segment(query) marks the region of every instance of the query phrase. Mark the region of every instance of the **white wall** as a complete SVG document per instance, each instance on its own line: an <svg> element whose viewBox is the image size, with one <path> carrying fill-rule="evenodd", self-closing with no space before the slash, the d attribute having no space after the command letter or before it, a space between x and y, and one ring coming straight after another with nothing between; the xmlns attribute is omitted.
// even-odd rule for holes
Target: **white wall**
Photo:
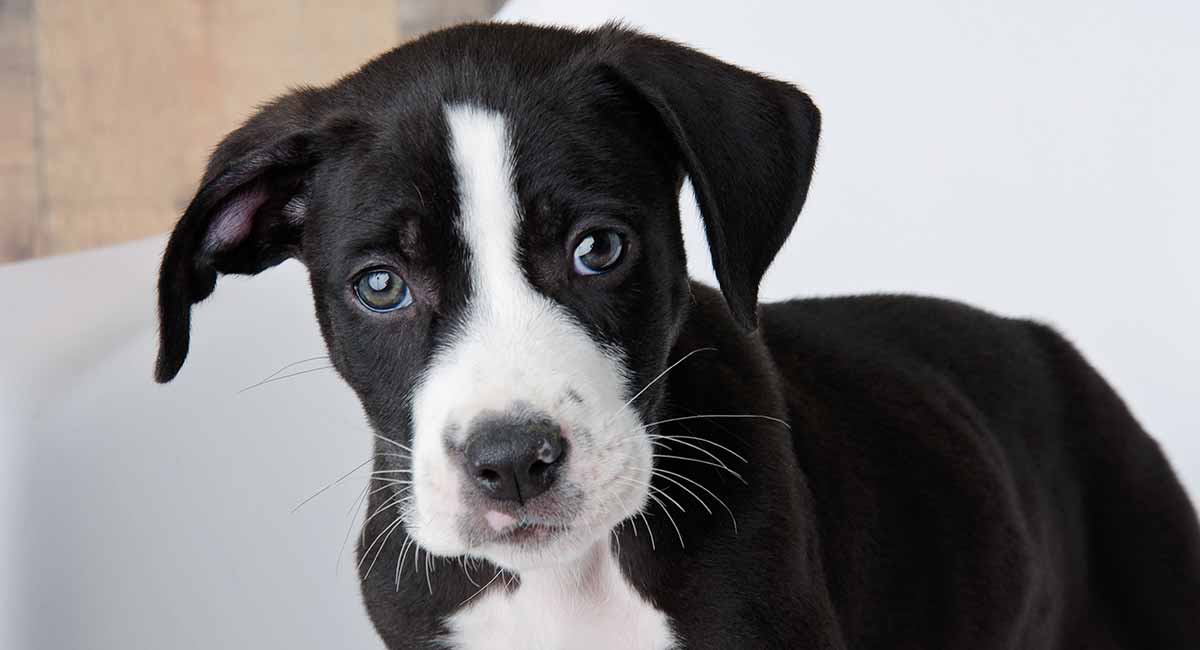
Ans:
<svg viewBox="0 0 1200 650"><path fill-rule="evenodd" d="M983 2L912 0L901 2L649 2L622 0L588 3L514 0L499 17L594 25L613 19L688 43L718 57L796 84L811 94L823 112L823 135L810 197L796 230L763 284L765 298L872 292L912 292L955 298L1008 315L1031 316L1052 323L1073 340L1121 392L1148 430L1162 442L1195 497L1200 495L1200 177L1200 3L1192 1L1018 0ZM691 198L686 203L690 262L694 275L715 283Z"/></svg>

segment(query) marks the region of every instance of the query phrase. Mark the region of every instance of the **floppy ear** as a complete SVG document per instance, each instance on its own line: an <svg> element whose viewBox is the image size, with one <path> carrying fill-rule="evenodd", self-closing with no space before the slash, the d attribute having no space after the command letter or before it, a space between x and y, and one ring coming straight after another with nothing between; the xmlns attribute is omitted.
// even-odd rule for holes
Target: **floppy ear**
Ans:
<svg viewBox="0 0 1200 650"><path fill-rule="evenodd" d="M746 330L755 328L759 282L789 234L804 203L814 164L820 127L820 113L808 96L789 84L754 74L675 43L613 27L611 32L618 40L612 49L610 66L647 102L673 140L684 172L690 177L701 212L715 272L732 315Z"/></svg>
<svg viewBox="0 0 1200 650"><path fill-rule="evenodd" d="M306 213L305 183L316 158L315 135L302 125L310 123L311 99L298 92L263 109L242 127L225 138L213 154L201 186L171 234L162 262L158 285L159 321L159 348L155 377L160 384L171 380L179 372L188 352L191 307L213 292L218 273L254 274L297 254Z"/></svg>

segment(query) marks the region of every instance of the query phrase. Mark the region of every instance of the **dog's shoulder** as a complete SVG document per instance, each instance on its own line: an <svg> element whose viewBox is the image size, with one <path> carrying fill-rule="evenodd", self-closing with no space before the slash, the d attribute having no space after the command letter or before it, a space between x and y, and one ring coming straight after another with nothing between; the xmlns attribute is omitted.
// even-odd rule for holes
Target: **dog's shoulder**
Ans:
<svg viewBox="0 0 1200 650"><path fill-rule="evenodd" d="M1037 543L1030 535L1027 506L1018 484L1039 482L1040 470L1027 460L1036 444L1026 439L1027 422L1018 421L1039 409L1037 392L1048 376L1034 323L1001 317L952 301L905 296L884 295L792 301L763 306L762 333L785 384L797 458L813 491L828 563L843 575L833 595L839 603L891 603L898 620L915 629L935 630L945 623L933 603L958 589L944 584L935 567L955 566L955 580L990 585L987 589L958 593L959 606L984 627L1004 630L1018 619L1037 582L1033 580ZM869 629L876 623L859 619L845 623L851 629ZM973 639L972 632L963 628L961 639ZM876 544L889 539L887 550Z"/></svg>
<svg viewBox="0 0 1200 650"><path fill-rule="evenodd" d="M970 459L949 448L960 441L974 445L981 461L994 448L997 462L1009 466L994 468L997 475L1024 474L1027 468L1011 466L1022 463L1029 452L1052 451L1063 443L1057 430L1064 406L1061 377L1065 366L1087 364L1079 357L1060 353L1071 346L1049 327L1030 320L1003 317L951 300L899 295L874 295L853 297L809 299L764 305L762 335L786 390L792 417L835 423L853 439L860 436L864 445L878 445L877 436L889 431L892 443L909 445L909 451L941 455L957 464Z"/></svg>

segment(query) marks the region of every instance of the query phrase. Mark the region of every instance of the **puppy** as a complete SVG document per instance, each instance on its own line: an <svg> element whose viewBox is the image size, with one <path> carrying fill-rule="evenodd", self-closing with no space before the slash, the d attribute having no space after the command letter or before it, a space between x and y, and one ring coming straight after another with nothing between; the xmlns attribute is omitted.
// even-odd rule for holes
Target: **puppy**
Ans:
<svg viewBox="0 0 1200 650"><path fill-rule="evenodd" d="M334 367L358 395L377 434L374 482L358 552L363 594L371 619L389 648L1009 648L1200 648L1200 537L1195 514L1163 455L1104 381L1067 342L1043 325L993 316L956 303L915 297L875 296L757 305L757 288L805 202L818 142L820 114L803 92L675 44L612 25L589 31L488 23L445 30L397 48L329 87L297 90L265 107L217 147L199 190L170 238L161 267L159 382L172 380L187 355L190 309L213 291L218 274L253 274L293 257L309 269L317 317ZM690 283L676 204L685 175L694 187L721 291Z"/></svg>

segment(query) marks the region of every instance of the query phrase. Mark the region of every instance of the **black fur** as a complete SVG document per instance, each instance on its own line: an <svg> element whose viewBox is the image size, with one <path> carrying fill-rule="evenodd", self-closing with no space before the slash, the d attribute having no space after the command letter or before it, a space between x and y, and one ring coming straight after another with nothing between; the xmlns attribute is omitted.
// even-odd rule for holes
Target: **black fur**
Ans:
<svg viewBox="0 0 1200 650"><path fill-rule="evenodd" d="M298 91L268 106L218 146L201 188L170 239L160 278L161 342L157 379L171 380L186 357L190 308L211 293L218 273L255 273L292 255L309 266L317 315L335 367L358 394L375 428L406 441L412 410L404 395L471 298L468 252L455 230L458 197L442 106L467 101L505 114L513 134L517 191L525 218L519 238L527 277L537 289L567 308L596 338L625 352L634 392L684 355L702 348L635 403L644 421L711 413L754 413L789 422L696 420L662 425L660 431L704 438L744 457L738 480L719 468L668 457L657 466L686 474L713 490L733 511L675 513L686 548L664 517L651 518L653 537L621 527L619 561L626 579L667 617L687 648L1200 648L1200 536L1195 513L1157 446L1109 388L1067 342L1043 325L996 317L949 301L887 296L799 301L756 307L758 283L793 226L807 192L819 131L819 113L803 93L677 45L612 26L586 32L515 25L473 25L435 33L384 55L331 87ZM372 620L390 648L429 647L445 632L443 621L497 573L495 567L436 560L428 569L366 571L373 558L399 559L405 535L374 544L390 521L369 520L361 538L363 593ZM564 240L597 224L628 235L629 258L617 272L584 283L563 270ZM687 280L676 198L685 173L695 185L722 294ZM355 307L349 281L356 272L381 261L403 268L417 298L415 307L380 318ZM237 241L206 245L214 218L248 193L259 193L250 229ZM403 469L404 461L380 456L378 469ZM504 577L492 589L520 589L519 577ZM673 454L705 461L699 451L678 447ZM370 512L391 496L387 491L371 496Z"/></svg>

